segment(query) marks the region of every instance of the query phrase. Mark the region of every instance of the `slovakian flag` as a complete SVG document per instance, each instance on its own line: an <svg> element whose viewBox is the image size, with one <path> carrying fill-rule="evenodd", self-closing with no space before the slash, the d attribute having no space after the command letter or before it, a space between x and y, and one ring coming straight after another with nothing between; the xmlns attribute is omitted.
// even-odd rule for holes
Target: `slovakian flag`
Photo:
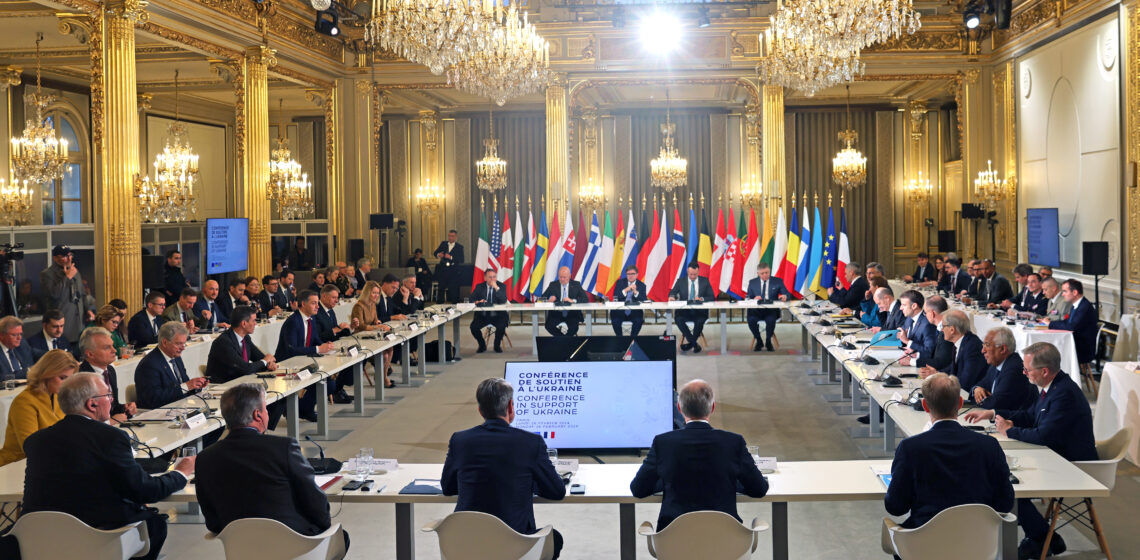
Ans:
<svg viewBox="0 0 1140 560"><path fill-rule="evenodd" d="M791 214L791 223L788 232L788 241L786 255L779 268L776 276L782 279L789 292L794 298L798 299L802 297L798 292L795 279L799 255L800 242L797 209L793 208Z"/></svg>
<svg viewBox="0 0 1140 560"><path fill-rule="evenodd" d="M499 283L503 284L509 297L512 294L514 285L514 259L515 249L512 237L512 233L508 213L504 210L504 219L502 232L500 238L500 248L498 252L499 271L498 278Z"/></svg>
<svg viewBox="0 0 1140 560"><path fill-rule="evenodd" d="M572 270L574 260L577 253L577 240L574 229L570 229L564 236L563 246L558 265L554 271L553 281L558 281L558 273L560 269L564 267ZM566 216L566 223L572 225L570 212L567 209ZM548 269L548 277L550 271Z"/></svg>
<svg viewBox="0 0 1140 560"><path fill-rule="evenodd" d="M540 297L545 288L545 271L549 258L549 254L551 245L550 236L547 231L545 211L543 211L538 225L539 229L536 239L536 245L534 259L534 266L531 273L530 290L530 294L535 298ZM554 224L554 235L557 235L557 217L555 217Z"/></svg>
<svg viewBox="0 0 1140 560"><path fill-rule="evenodd" d="M721 294L720 282L726 246L723 209L718 209L718 215L715 236L712 242L712 249L708 276L711 287L716 295Z"/></svg>
<svg viewBox="0 0 1140 560"><path fill-rule="evenodd" d="M490 257L490 244L488 234L488 229L485 215L481 213L480 235L478 240L474 263L474 272L473 277L472 290L481 283L483 283L484 271L488 266L488 262Z"/></svg>
<svg viewBox="0 0 1140 560"><path fill-rule="evenodd" d="M736 234L734 211L730 208L728 220L726 224L725 243L725 251L723 259L719 288L720 291L727 293L732 297L738 299L742 299L743 295L739 293L734 293L731 288L733 276L736 268L736 261L741 259L740 250L740 246Z"/></svg>
<svg viewBox="0 0 1140 560"><path fill-rule="evenodd" d="M850 283L847 278L846 271L846 267L850 262L850 256L847 231L845 208L841 207L840 211L841 215L840 220L839 243L837 258L837 262L836 275L839 282L841 282L845 289L850 287Z"/></svg>

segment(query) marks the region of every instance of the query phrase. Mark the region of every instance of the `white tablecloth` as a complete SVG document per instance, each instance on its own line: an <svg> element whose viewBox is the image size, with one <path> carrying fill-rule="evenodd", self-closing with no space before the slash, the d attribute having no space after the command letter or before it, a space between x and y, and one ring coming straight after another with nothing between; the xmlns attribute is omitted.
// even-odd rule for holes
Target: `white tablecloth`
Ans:
<svg viewBox="0 0 1140 560"><path fill-rule="evenodd" d="M1136 373L1136 362L1110 362L1105 364L1094 411L1094 433L1097 440L1105 440L1126 425L1132 428L1132 440L1128 448L1127 458L1135 464L1140 464L1140 374Z"/></svg>
<svg viewBox="0 0 1140 560"><path fill-rule="evenodd" d="M1112 359L1115 362L1135 361L1140 359L1140 321L1136 315L1132 314L1125 314L1120 317L1118 334Z"/></svg>
<svg viewBox="0 0 1140 560"><path fill-rule="evenodd" d="M1075 342L1071 332L1056 330L1042 330L1028 329L1021 325L1006 325L998 319L983 313L973 314L973 327L977 335L982 338L992 329L1003 325L1012 330L1019 351L1034 343L1041 342L1048 342L1057 347L1061 355L1061 367L1079 386L1081 382L1079 364L1075 347Z"/></svg>

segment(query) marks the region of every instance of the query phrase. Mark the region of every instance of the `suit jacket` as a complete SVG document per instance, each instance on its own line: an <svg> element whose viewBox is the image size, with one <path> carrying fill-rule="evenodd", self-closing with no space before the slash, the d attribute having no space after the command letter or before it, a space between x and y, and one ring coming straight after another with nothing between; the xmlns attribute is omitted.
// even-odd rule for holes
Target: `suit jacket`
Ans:
<svg viewBox="0 0 1140 560"><path fill-rule="evenodd" d="M916 282L925 282L935 280L937 276L937 272L935 269L934 265L928 262L925 266L916 266L915 272L911 275L915 283Z"/></svg>
<svg viewBox="0 0 1140 560"><path fill-rule="evenodd" d="M185 367L180 357L174 359L174 366L176 371L172 371L163 353L157 348L146 354L140 361L135 371L135 381L137 396L137 407L144 409L152 409L161 407L183 398L189 394L182 389L181 385L189 380Z"/></svg>
<svg viewBox="0 0 1140 560"><path fill-rule="evenodd" d="M232 521L247 518L269 518L279 521L302 535L317 535L331 526L328 498L314 481L314 471L303 455L297 442L294 438L260 434L250 427L233 429L229 435L203 450L198 456L195 467L196 489L208 531L219 533Z"/></svg>
<svg viewBox="0 0 1140 560"><path fill-rule="evenodd" d="M281 329L277 348L273 355L279 362L295 356L314 356L318 355L317 347L325 342L320 335L319 328L314 317L311 337L309 344L305 344L306 340L304 320L302 313L298 312L290 315L284 322Z"/></svg>
<svg viewBox="0 0 1140 560"><path fill-rule="evenodd" d="M51 349L44 332L41 330L26 340L26 344L30 349L32 354L33 362L38 360ZM72 348L70 343L65 336L62 336L55 341L58 349L62 349L74 354L75 349Z"/></svg>
<svg viewBox="0 0 1140 560"><path fill-rule="evenodd" d="M1072 308L1072 304L1066 301L1059 291L1052 299L1048 299L1045 314L1051 321L1063 319L1069 315Z"/></svg>
<svg viewBox="0 0 1140 560"><path fill-rule="evenodd" d="M9 376L13 376L17 379L26 379L27 375L27 370L34 364L36 360L27 340L23 340L20 345L10 351L17 363L10 363L4 356L0 356L0 378ZM1 347L0 353L3 353Z"/></svg>
<svg viewBox="0 0 1140 560"><path fill-rule="evenodd" d="M1012 352L999 367L989 366L985 376L976 386L980 386L990 392L990 396L978 403L979 408L992 409L1021 409L1031 407L1039 396L1036 388L1023 373L1023 360L1017 352ZM973 393L973 388L969 388L969 392Z"/></svg>
<svg viewBox="0 0 1140 560"><path fill-rule="evenodd" d="M189 282L187 281L181 268L177 267L173 267L168 264L165 264L164 291L168 299L172 301L180 296L183 289L189 287Z"/></svg>
<svg viewBox="0 0 1140 560"><path fill-rule="evenodd" d="M409 293L408 301L404 301L403 293L398 290L390 299L393 303L394 313L399 314L409 315L424 308L424 300L415 298ZM471 297L474 302L477 298Z"/></svg>
<svg viewBox="0 0 1140 560"><path fill-rule="evenodd" d="M699 297L705 302L709 302L714 301L716 297L707 278L699 276L696 280L697 294L690 293L690 281L686 275L676 281L673 287L669 292L669 296L677 300L688 301L692 301Z"/></svg>
<svg viewBox="0 0 1140 560"><path fill-rule="evenodd" d="M641 302L648 301L647 287L642 280L635 280L635 289L638 295L626 294L622 292L629 286L628 280L623 276L616 281L613 292L614 301L625 301L627 298L633 301Z"/></svg>
<svg viewBox="0 0 1140 560"><path fill-rule="evenodd" d="M132 316L128 322L128 339L130 343L140 348L144 346L157 343L157 329L153 326L145 308ZM161 315L155 318L159 327L166 321Z"/></svg>
<svg viewBox="0 0 1140 560"><path fill-rule="evenodd" d="M533 512L533 494L554 501L565 497L566 488L549 459L542 436L512 427L502 419L490 419L478 426L451 435L441 477L443 495L458 495L455 511L478 511L496 516L517 532L526 534L535 533L536 527Z"/></svg>
<svg viewBox="0 0 1140 560"><path fill-rule="evenodd" d="M1041 290L1035 295L1028 292L1028 287L1020 293L1012 299L1012 308L1021 312L1031 312L1037 315L1045 315L1047 311L1049 301Z"/></svg>
<svg viewBox="0 0 1140 560"><path fill-rule="evenodd" d="M231 327L225 331L214 340L211 345L204 375L213 383L223 383L243 376L260 372L266 370L266 365L261 361L265 356L263 352L257 348L248 334L244 338L248 358L244 357L236 334Z"/></svg>
<svg viewBox="0 0 1140 560"><path fill-rule="evenodd" d="M146 504L158 502L186 485L187 479L180 473L173 471L155 477L146 473L135 460L130 441L125 431L80 415L68 415L54 425L37 432L27 438L24 449L27 456L22 512L58 511L70 514L97 529L110 530L147 518Z"/></svg>
<svg viewBox="0 0 1140 560"><path fill-rule="evenodd" d="M975 503L986 504L1000 512L1009 512L1014 506L1014 491L1004 453L996 439L984 434L975 433L952 421L939 421L927 431L902 440L897 447L892 464L892 477L884 502L887 512L896 516L911 513L902 525L907 528L919 527L943 510L958 505Z"/></svg>
<svg viewBox="0 0 1140 560"><path fill-rule="evenodd" d="M204 327L212 329L219 323L229 323L229 319L228 315L223 313L217 301L208 302L204 296L200 296L196 301L193 310L198 317L203 317L203 311L209 310L211 313L211 318L205 321Z"/></svg>
<svg viewBox="0 0 1140 560"><path fill-rule="evenodd" d="M166 321L184 322L180 319L182 311L176 303L172 305L167 306L162 315ZM188 319L192 320L197 328L202 328L206 327L208 322L191 308L186 314Z"/></svg>
<svg viewBox="0 0 1140 560"><path fill-rule="evenodd" d="M996 413L1013 422L1014 426L1007 433L1010 438L1028 443L1046 446L1069 461L1080 461L1097 460L1090 407L1080 387L1062 370L1057 375L1043 397L1037 397L1030 406L1019 410L995 409Z"/></svg>
<svg viewBox="0 0 1140 560"><path fill-rule="evenodd" d="M975 334L971 332L966 334L960 342L948 373L957 377L961 387L968 390L980 382L986 374L988 366L982 353L982 340Z"/></svg>
<svg viewBox="0 0 1140 560"><path fill-rule="evenodd" d="M77 340L86 321L86 311L90 310L85 293L82 274L77 272L72 278L68 279L62 267L53 263L40 272L40 284L44 301L44 310L58 309L65 316L65 325L64 336L72 340Z"/></svg>
<svg viewBox="0 0 1140 560"><path fill-rule="evenodd" d="M941 337L941 333L926 318L924 312L917 315L916 323L908 336L911 342L909 347L915 350L923 357L929 359L933 358L937 344Z"/></svg>
<svg viewBox="0 0 1140 560"><path fill-rule="evenodd" d="M368 280L367 275L358 268L355 272L355 277L357 281L357 289L361 289Z"/></svg>
<svg viewBox="0 0 1140 560"><path fill-rule="evenodd" d="M458 241L450 252L452 259L441 259L434 273L442 278L454 272L458 266L464 263L464 250L462 245ZM448 253L447 241L443 241L432 254L444 253Z"/></svg>
<svg viewBox="0 0 1140 560"><path fill-rule="evenodd" d="M381 295L376 307L376 312L378 320L382 322L387 322L391 320L392 315L398 314L396 303L392 297L385 296L382 289L381 291Z"/></svg>
<svg viewBox="0 0 1140 560"><path fill-rule="evenodd" d="M967 272L960 268L956 274L946 276L947 282L946 292L947 291L953 294L957 294L963 291L968 291L973 279Z"/></svg>
<svg viewBox="0 0 1140 560"><path fill-rule="evenodd" d="M1097 314L1093 304L1088 300L1083 298L1074 305L1066 318L1049 323L1049 328L1072 331L1079 363L1084 364L1094 360L1096 349L1096 337L1099 329Z"/></svg>
<svg viewBox="0 0 1140 560"><path fill-rule="evenodd" d="M985 295L983 302L987 304L998 304L1013 297L1013 291L1010 282L1003 276L995 272L992 278L988 279L985 285L983 294Z"/></svg>
<svg viewBox="0 0 1140 560"><path fill-rule="evenodd" d="M505 304L508 300L506 290L504 285L498 283L496 290L490 290L485 282L474 287L470 295L470 300L476 302L483 300L490 304ZM498 311L494 312L488 311L479 312L490 320L502 318L509 314L504 311Z"/></svg>
<svg viewBox="0 0 1140 560"><path fill-rule="evenodd" d="M112 393L112 400L111 415L122 414L126 414L126 409L124 404L120 402L117 380L117 373L113 365L108 365L104 371L102 377ZM88 361L84 360L78 367L78 372L95 372L94 368Z"/></svg>
<svg viewBox="0 0 1140 560"><path fill-rule="evenodd" d="M759 296L763 301L776 301L781 296L791 298L790 294L784 285L783 280L776 277L769 277L767 288L767 293L761 293L762 283L761 279L757 277L749 281L746 294L746 299L752 299ZM761 311L754 309L749 309L750 314L754 311Z"/></svg>
<svg viewBox="0 0 1140 560"><path fill-rule="evenodd" d="M966 290L968 296L974 299L980 299L985 286L986 280L981 274L975 276L971 276Z"/></svg>
<svg viewBox="0 0 1140 560"><path fill-rule="evenodd" d="M225 317L229 317L232 316L235 306L231 296L228 292L220 294L216 301L217 305ZM239 305L241 305L239 300Z"/></svg>
<svg viewBox="0 0 1140 560"><path fill-rule="evenodd" d="M631 493L637 498L644 498L663 490L662 502L656 530L662 530L677 517L685 513L702 510L713 510L727 513L740 520L736 506L736 494L739 490L750 497L761 498L768 492L768 482L759 471L747 450L744 438L740 434L712 428L707 422L694 421L686 424L684 428L656 435L645 460L630 484Z"/></svg>
<svg viewBox="0 0 1140 560"><path fill-rule="evenodd" d="M892 302L892 304L890 308L881 324L882 330L894 330L902 327L906 319L905 315L901 309L901 302L897 299Z"/></svg>
<svg viewBox="0 0 1140 560"><path fill-rule="evenodd" d="M267 312L275 306L283 310L287 310L290 308L288 296L279 288L277 292L271 294L268 290L263 290L257 295L258 304L263 311Z"/></svg>
<svg viewBox="0 0 1140 560"><path fill-rule="evenodd" d="M340 330L334 310L326 310L323 305L318 305L318 310L314 317L321 340L328 341L334 341L339 339L344 336L348 336L352 332L350 328Z"/></svg>
<svg viewBox="0 0 1140 560"><path fill-rule="evenodd" d="M859 304L865 297L866 293L869 288L869 284L866 278L862 276L855 279L851 284L849 288L838 288L834 289L828 300L839 307L847 309L855 310L859 309Z"/></svg>
<svg viewBox="0 0 1140 560"><path fill-rule="evenodd" d="M568 297L578 303L585 303L589 301L586 293L581 287L580 283L574 280L569 280L567 287L567 291ZM568 311L564 310L560 311L547 311L546 319L564 319L581 323L584 319L581 311ZM542 295L542 299L548 300L550 297L554 297L561 302L561 285L557 280L547 285Z"/></svg>
<svg viewBox="0 0 1140 560"><path fill-rule="evenodd" d="M917 367L929 366L938 371L947 371L953 362L955 355L955 349L953 344L945 339L941 332L935 329L935 340L932 353L928 355L921 352L915 362Z"/></svg>

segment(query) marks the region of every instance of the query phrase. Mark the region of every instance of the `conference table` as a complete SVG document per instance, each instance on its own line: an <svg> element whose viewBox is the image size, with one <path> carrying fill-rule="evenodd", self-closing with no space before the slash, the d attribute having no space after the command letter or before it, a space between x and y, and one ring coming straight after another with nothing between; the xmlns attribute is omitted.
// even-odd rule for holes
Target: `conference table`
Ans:
<svg viewBox="0 0 1140 560"><path fill-rule="evenodd" d="M1126 457L1134 464L1140 464L1140 369L1140 365L1135 362L1109 362L1104 365L1093 417L1095 435L1097 440L1107 439L1124 427L1130 427L1132 431L1132 439L1129 444Z"/></svg>

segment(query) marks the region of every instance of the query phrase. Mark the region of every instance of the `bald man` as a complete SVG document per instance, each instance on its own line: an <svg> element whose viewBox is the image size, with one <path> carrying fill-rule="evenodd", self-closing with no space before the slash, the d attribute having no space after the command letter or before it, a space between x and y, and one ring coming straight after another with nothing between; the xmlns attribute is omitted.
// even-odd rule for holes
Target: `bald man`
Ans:
<svg viewBox="0 0 1140 560"><path fill-rule="evenodd" d="M193 309L196 314L206 321L206 328L212 330L216 328L224 329L229 327L228 318L220 309L215 300L218 296L220 292L220 287L218 281L210 279L206 281L203 285L200 295L194 305Z"/></svg>
<svg viewBox="0 0 1140 560"><path fill-rule="evenodd" d="M545 301L568 304L588 302L587 294L581 287L580 283L571 279L571 272L569 267L561 267L558 272L558 282L548 285L542 296ZM585 319L581 311L565 310L547 311L545 322L545 329L553 336L576 336L580 323Z"/></svg>

